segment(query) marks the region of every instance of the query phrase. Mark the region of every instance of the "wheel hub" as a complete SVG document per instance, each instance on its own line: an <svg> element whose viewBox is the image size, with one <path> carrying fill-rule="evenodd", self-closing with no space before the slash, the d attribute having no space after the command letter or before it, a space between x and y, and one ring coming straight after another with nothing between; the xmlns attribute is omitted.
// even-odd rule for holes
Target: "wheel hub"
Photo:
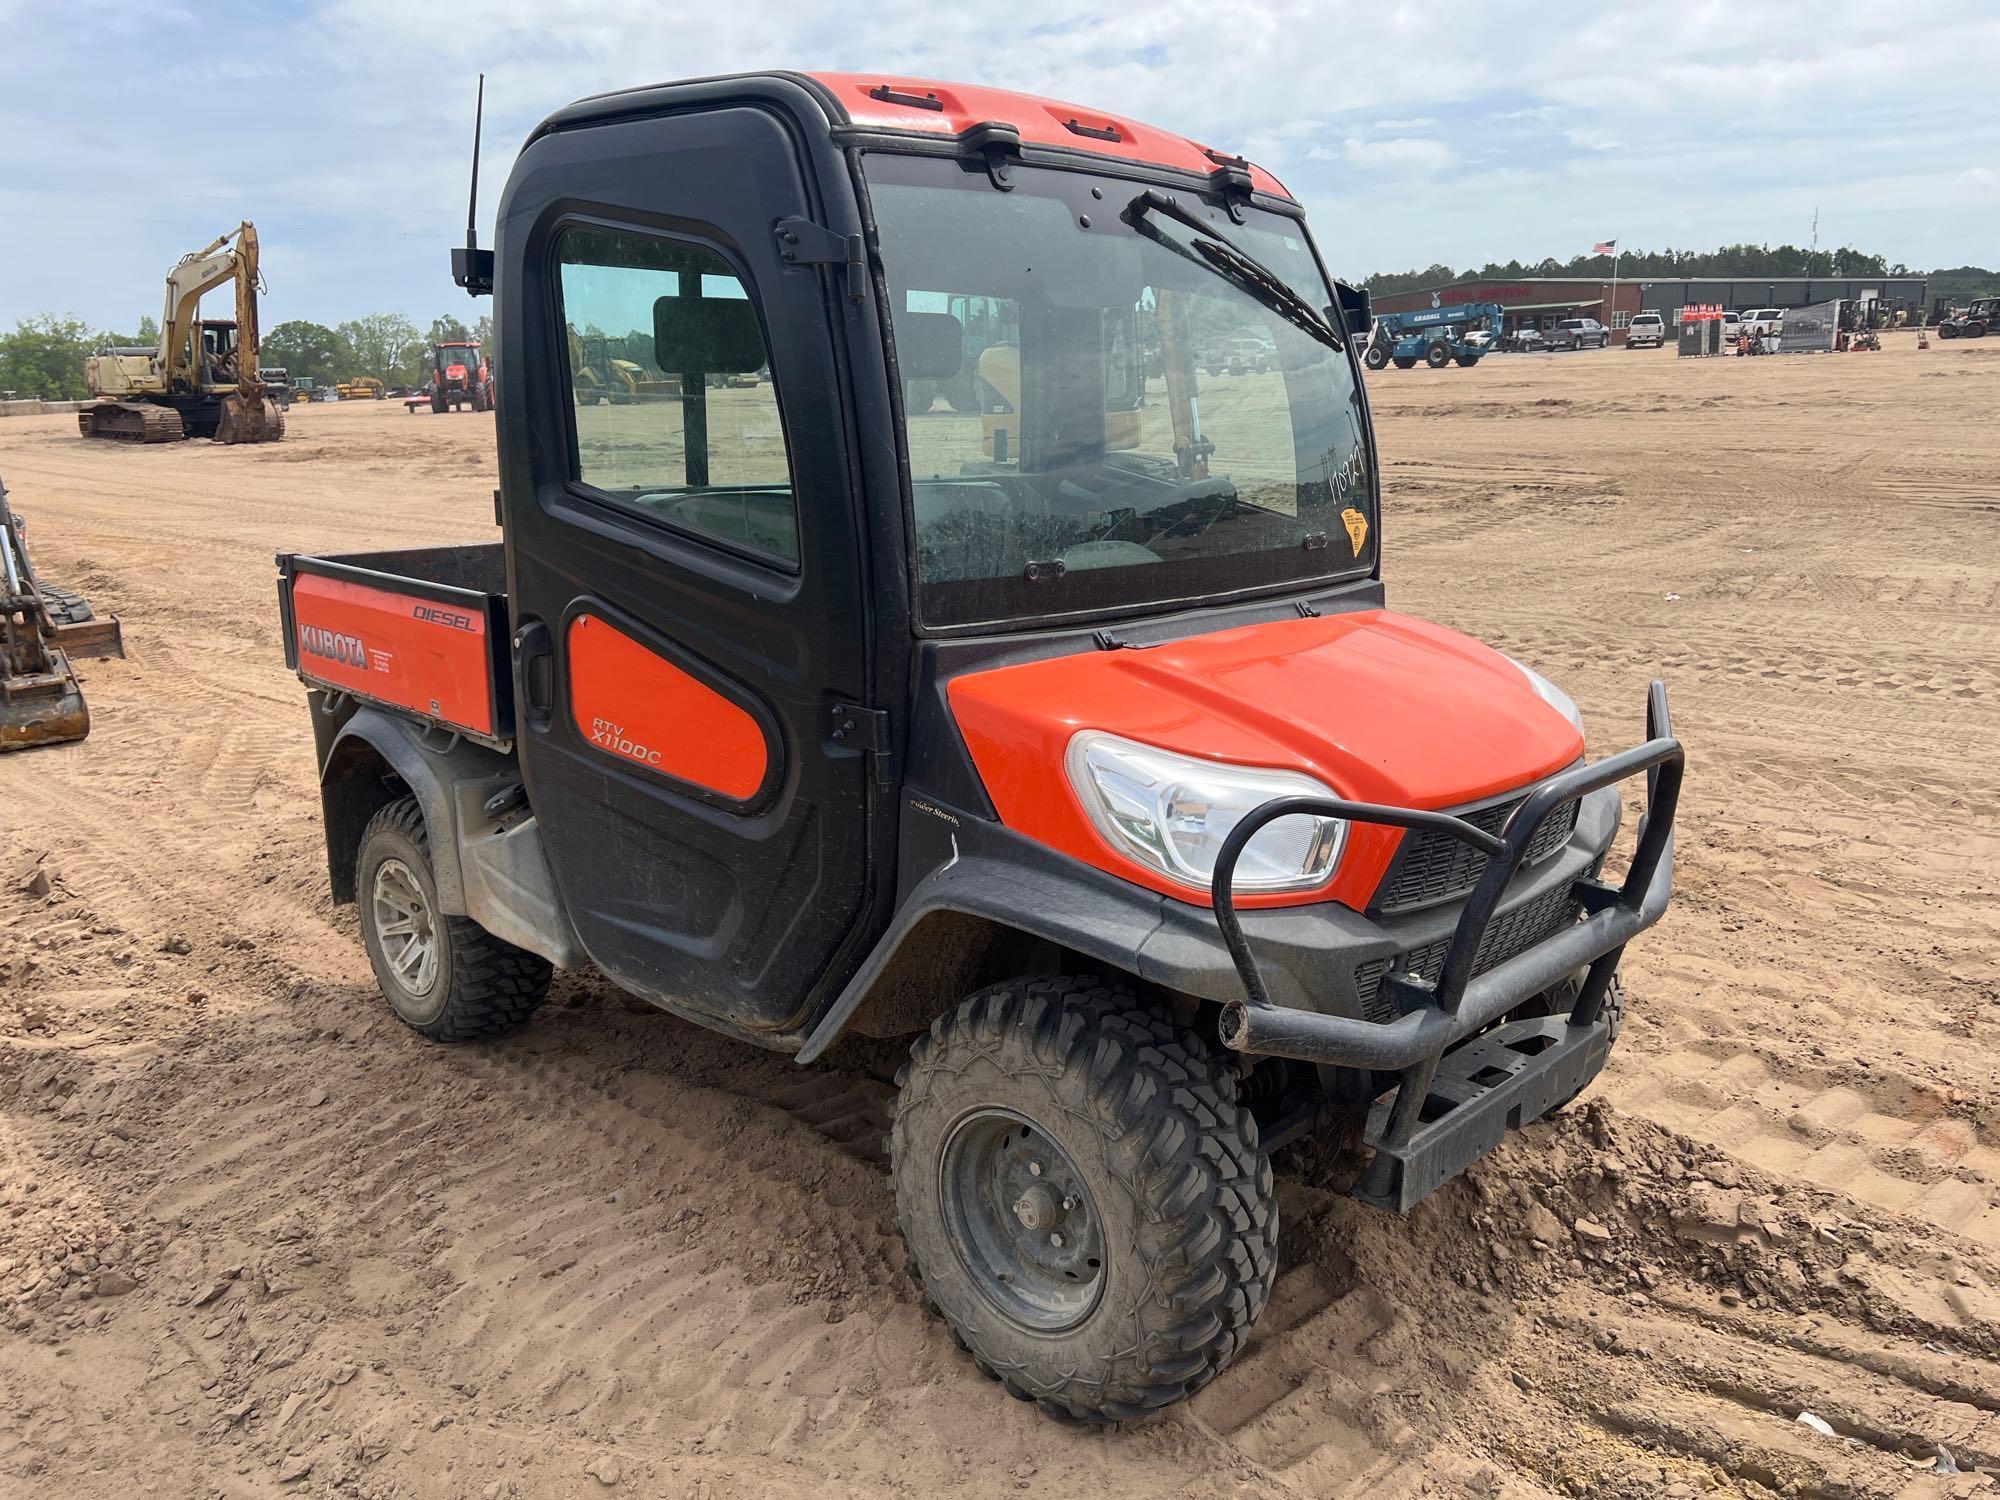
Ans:
<svg viewBox="0 0 2000 1500"><path fill-rule="evenodd" d="M947 1139L940 1160L940 1195L948 1231L959 1259L988 1300L1017 1325L1036 1333L1067 1329L1087 1317L1104 1289L1105 1263L1102 1223L1083 1175L1066 1151L1036 1124L1017 1112L998 1108L976 1111L961 1119Z"/></svg>
<svg viewBox="0 0 2000 1500"><path fill-rule="evenodd" d="M372 885L371 898L375 932L389 966L399 983L415 997L425 996L436 983L438 971L438 937L435 921L422 887L405 862L391 856L377 867Z"/></svg>

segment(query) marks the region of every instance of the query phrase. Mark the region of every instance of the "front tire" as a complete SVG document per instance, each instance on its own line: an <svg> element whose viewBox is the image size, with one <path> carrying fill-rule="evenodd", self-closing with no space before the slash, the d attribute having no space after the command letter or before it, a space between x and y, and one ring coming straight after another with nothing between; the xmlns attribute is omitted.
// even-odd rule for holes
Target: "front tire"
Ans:
<svg viewBox="0 0 2000 1500"><path fill-rule="evenodd" d="M469 917L441 912L421 808L415 796L406 796L378 811L362 834L357 861L357 892L364 945L384 996L402 1021L434 1042L460 1042L499 1036L524 1022L544 998L552 975L548 961L491 935Z"/></svg>
<svg viewBox="0 0 2000 1500"><path fill-rule="evenodd" d="M899 1222L930 1301L985 1373L1054 1416L1082 1422L1130 1421L1186 1397L1215 1377L1240 1350L1268 1296L1275 1270L1278 1220L1271 1172L1250 1113L1238 1105L1234 1078L1203 1042L1122 988L1089 976L1008 980L969 997L918 1040L900 1077L891 1148Z"/></svg>
<svg viewBox="0 0 2000 1500"><path fill-rule="evenodd" d="M1389 362L1389 355L1380 345L1370 345L1363 356L1364 366L1370 370L1379 370L1385 367Z"/></svg>
<svg viewBox="0 0 2000 1500"><path fill-rule="evenodd" d="M1423 359L1430 369L1442 369L1451 361L1452 356L1448 347L1441 342L1430 344Z"/></svg>

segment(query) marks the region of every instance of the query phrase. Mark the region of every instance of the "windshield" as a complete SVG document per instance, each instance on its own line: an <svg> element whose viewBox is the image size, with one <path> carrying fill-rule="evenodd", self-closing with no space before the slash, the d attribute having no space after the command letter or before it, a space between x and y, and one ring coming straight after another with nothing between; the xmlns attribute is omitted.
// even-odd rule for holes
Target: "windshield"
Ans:
<svg viewBox="0 0 2000 1500"><path fill-rule="evenodd" d="M1215 254L1204 233L1158 213L1128 212L1141 189L1111 176L1017 167L1012 192L996 191L983 170L935 158L872 155L867 163L904 391L922 617L937 626L1128 610L1371 572L1375 555L1374 485L1359 393L1348 357L1272 306L1285 299ZM1316 310L1334 300L1296 222L1249 208L1243 225L1185 193L1178 201Z"/></svg>

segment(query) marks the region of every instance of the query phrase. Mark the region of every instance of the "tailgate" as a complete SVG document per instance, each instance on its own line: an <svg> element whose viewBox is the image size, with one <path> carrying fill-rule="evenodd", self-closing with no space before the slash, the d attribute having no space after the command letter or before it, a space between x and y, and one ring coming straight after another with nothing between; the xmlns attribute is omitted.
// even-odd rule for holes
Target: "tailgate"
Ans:
<svg viewBox="0 0 2000 1500"><path fill-rule="evenodd" d="M488 742L507 742L514 732L507 643L509 626L505 594L456 582L479 570L464 566L472 549L439 548L417 552L326 558L281 553L279 586L287 662L308 684L400 709ZM433 575L422 577L369 564L395 563Z"/></svg>

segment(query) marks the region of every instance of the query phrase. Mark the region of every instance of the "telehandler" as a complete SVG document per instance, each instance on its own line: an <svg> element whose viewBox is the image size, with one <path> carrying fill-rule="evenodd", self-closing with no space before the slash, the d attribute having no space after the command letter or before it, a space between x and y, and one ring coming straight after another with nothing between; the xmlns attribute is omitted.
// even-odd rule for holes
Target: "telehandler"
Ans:
<svg viewBox="0 0 2000 1500"><path fill-rule="evenodd" d="M227 444L281 441L285 417L266 390L258 364L259 344L257 298L260 281L258 238L253 224L248 221L183 259L168 273L165 306L157 347L117 347L85 360L86 386L93 400L78 408L79 430L86 437L153 443L205 437ZM234 282L236 313L234 320L199 319L202 295L225 282Z"/></svg>
<svg viewBox="0 0 2000 1500"><path fill-rule="evenodd" d="M898 1217L928 1298L983 1370L1058 1417L1133 1420L1199 1389L1242 1348L1272 1286L1279 1236L1270 1153L1343 1114L1363 1117L1363 1200L1404 1211L1591 1082L1622 1018L1621 952L1667 908L1683 756L1654 683L1642 743L1591 762L1572 700L1532 669L1459 634L1385 608L1378 461L1356 344L1367 296L1327 276L1298 205L1272 175L1231 154L1114 114L993 89L889 76L767 73L648 87L571 104L532 132L507 182L494 248L453 251L459 284L496 295L500 543L279 560L283 640L311 703L333 896L359 903L362 938L389 1006L425 1038L469 1042L523 1022L560 966L588 965L679 1016L813 1063L846 1034L913 1037L889 1142ZM592 329L642 345L676 393L635 404L578 404L568 340ZM1202 388L1196 353L1243 338L1272 346L1271 375ZM932 409L969 360L1008 411ZM1627 870L1605 871L1628 783L1646 795ZM967 298L1004 302L993 345L968 347Z"/></svg>

